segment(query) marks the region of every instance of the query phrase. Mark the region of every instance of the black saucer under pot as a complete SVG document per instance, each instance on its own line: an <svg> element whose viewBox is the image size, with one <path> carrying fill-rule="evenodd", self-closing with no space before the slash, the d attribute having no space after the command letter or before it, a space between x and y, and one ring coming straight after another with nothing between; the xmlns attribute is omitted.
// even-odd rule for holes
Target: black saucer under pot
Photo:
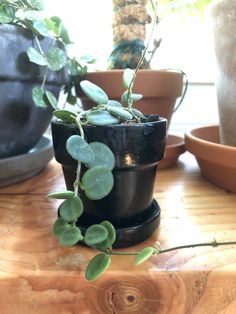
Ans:
<svg viewBox="0 0 236 314"><path fill-rule="evenodd" d="M160 209L158 203L153 199L153 195L158 163L164 156L166 140L166 119L155 115L149 115L147 122L135 124L123 124L108 126L86 126L84 129L86 140L89 142L97 141L102 142L111 148L115 156L115 167L113 171L114 179L114 186L110 194L101 200L95 201L88 200L80 190L81 196L84 202L84 214L79 220L79 225L81 229L85 229L92 224L100 222L104 220L109 220L116 227L117 237L115 247L124 247L136 244L148 238L155 230L158 226L160 221ZM52 131L54 151L56 159L62 166L66 184L68 189L73 189L73 183L75 179L76 167L76 163L68 154L66 150L66 141L72 134L79 134L78 127L57 121L52 121Z"/></svg>

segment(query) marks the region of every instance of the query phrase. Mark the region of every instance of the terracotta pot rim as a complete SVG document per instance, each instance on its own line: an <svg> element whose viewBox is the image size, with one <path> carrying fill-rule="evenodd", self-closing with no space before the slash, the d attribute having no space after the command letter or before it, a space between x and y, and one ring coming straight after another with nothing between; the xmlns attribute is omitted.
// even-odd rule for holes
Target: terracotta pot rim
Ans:
<svg viewBox="0 0 236 314"><path fill-rule="evenodd" d="M195 157L203 160L212 162L212 163L221 165L225 165L229 163L232 163L232 159L235 159L236 153L236 147L220 144L220 143L204 139L204 135L199 136L199 135L195 134L200 131L204 131L213 130L215 132L219 130L219 125L211 125L197 128L185 133L185 139L186 149L190 152L195 155Z"/></svg>

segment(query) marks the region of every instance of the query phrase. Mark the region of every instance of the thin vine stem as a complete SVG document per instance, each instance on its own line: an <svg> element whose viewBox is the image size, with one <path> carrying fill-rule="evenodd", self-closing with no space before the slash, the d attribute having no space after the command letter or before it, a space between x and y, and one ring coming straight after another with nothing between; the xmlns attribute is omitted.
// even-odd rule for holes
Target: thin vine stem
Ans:
<svg viewBox="0 0 236 314"><path fill-rule="evenodd" d="M215 240L214 240L210 242L197 243L193 244L182 245L164 249L156 249L153 254L154 255L166 253L172 251L174 251L189 248L201 247L210 246L214 247L230 245L236 245L236 240L232 241L224 241L218 242ZM115 251L111 250L113 251L108 251L108 254L113 255L134 256L136 256L140 253L138 252L129 252Z"/></svg>
<svg viewBox="0 0 236 314"><path fill-rule="evenodd" d="M154 33L157 21L157 2L155 3L154 14L154 19L152 25L151 33L148 40L147 45L146 45L144 50L143 51L140 59L139 60L138 64L135 69L134 74L131 81L129 86L127 95L127 99L130 100L131 97L133 84L139 70L144 60L146 53L151 41L153 34ZM128 108L131 109L132 105L132 101L128 101Z"/></svg>

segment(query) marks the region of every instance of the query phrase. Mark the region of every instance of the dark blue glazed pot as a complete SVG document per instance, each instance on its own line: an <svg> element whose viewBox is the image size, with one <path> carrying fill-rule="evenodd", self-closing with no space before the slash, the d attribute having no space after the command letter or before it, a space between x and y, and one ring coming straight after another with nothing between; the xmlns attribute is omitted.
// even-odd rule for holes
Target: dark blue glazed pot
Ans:
<svg viewBox="0 0 236 314"><path fill-rule="evenodd" d="M85 135L87 142L98 141L108 145L115 155L115 167L113 171L114 179L114 186L110 194L104 198L98 201L92 201L87 199L81 190L81 196L84 202L84 214L79 220L79 226L86 229L89 225L100 222L103 220L108 220L113 223L116 228L117 234L117 240L114 246L119 247L129 246L142 241L149 237L159 225L160 217L160 209L157 202L153 198L154 187L158 163L164 157L166 138L166 119L155 115L150 115L147 122L136 124L124 124L100 127L88 126L84 128ZM79 129L75 126L56 121L52 121L52 129L53 143L56 160L62 164L66 184L68 189L73 190L73 183L75 179L76 163L68 154L66 150L66 142L69 137L74 134L79 134Z"/></svg>
<svg viewBox="0 0 236 314"><path fill-rule="evenodd" d="M45 69L30 62L27 56L26 52L29 47L35 47L37 50L37 43L31 32L21 27L7 24L1 24L0 27L0 122L0 159L25 153L33 147L39 140L49 125L52 117L52 108L42 108L36 107L32 100L32 88L35 86L41 86ZM66 76L64 71L53 72L49 70L45 87L58 97L62 85L66 83ZM50 38L39 38L40 44L45 52L54 43Z"/></svg>

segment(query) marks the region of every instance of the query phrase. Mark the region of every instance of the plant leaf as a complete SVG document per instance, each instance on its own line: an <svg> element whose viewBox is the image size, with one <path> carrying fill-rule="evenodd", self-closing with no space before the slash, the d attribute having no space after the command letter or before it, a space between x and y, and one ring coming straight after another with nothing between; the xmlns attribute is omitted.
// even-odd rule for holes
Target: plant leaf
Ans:
<svg viewBox="0 0 236 314"><path fill-rule="evenodd" d="M65 53L62 49L55 47L49 49L45 56L46 58L48 68L54 71L57 71L63 68L67 62L67 57Z"/></svg>
<svg viewBox="0 0 236 314"><path fill-rule="evenodd" d="M63 232L67 229L68 225L69 224L60 217L55 221L55 222L53 226L53 233L55 237L59 238Z"/></svg>
<svg viewBox="0 0 236 314"><path fill-rule="evenodd" d="M134 115L135 116L139 118L144 119L145 117L142 112L134 108L131 108L131 110Z"/></svg>
<svg viewBox="0 0 236 314"><path fill-rule="evenodd" d="M104 226L97 224L93 224L95 225L90 226L86 231L84 238L85 243L90 246L92 246L105 240L106 238L107 240L108 234L107 230Z"/></svg>
<svg viewBox="0 0 236 314"><path fill-rule="evenodd" d="M108 146L100 142L91 142L89 145L91 148L94 154L94 159L89 163L88 164L89 168L100 165L102 166L106 166L107 168L111 170L114 168L115 162L115 158L113 153Z"/></svg>
<svg viewBox="0 0 236 314"><path fill-rule="evenodd" d="M74 123L75 121L76 115L70 111L64 110L57 110L53 112L53 115L59 119L65 122L70 123Z"/></svg>
<svg viewBox="0 0 236 314"><path fill-rule="evenodd" d="M109 241L109 245L112 246L114 243L116 239L116 231L114 227L109 221L105 220L106 221L103 221L99 224L101 225L106 228L106 229L108 233L108 235L107 240Z"/></svg>
<svg viewBox="0 0 236 314"><path fill-rule="evenodd" d="M106 111L97 109L99 110L94 110L89 112L86 114L86 118L89 123L93 125L100 126L117 124L119 123L119 119L118 119L113 115Z"/></svg>
<svg viewBox="0 0 236 314"><path fill-rule="evenodd" d="M45 94L47 98L48 101L54 109L57 109L57 103L58 103L56 98L53 94L53 93L47 90L45 90Z"/></svg>
<svg viewBox="0 0 236 314"><path fill-rule="evenodd" d="M111 106L107 105L107 110L114 115L122 119L128 120L132 120L133 117L132 114L125 109L124 108L116 107Z"/></svg>
<svg viewBox="0 0 236 314"><path fill-rule="evenodd" d="M109 266L111 261L111 257L107 254L106 253L102 253L97 255L89 262L85 274L86 279L90 281L92 281L96 279L104 273Z"/></svg>
<svg viewBox="0 0 236 314"><path fill-rule="evenodd" d="M67 199L60 205L59 209L59 213L60 215L65 221L70 222L75 221L82 215L83 211L83 205L82 201L79 196L75 196Z"/></svg>
<svg viewBox="0 0 236 314"><path fill-rule="evenodd" d="M124 108L122 104L119 102L115 100L109 100L107 104L108 105L114 107L119 107Z"/></svg>
<svg viewBox="0 0 236 314"><path fill-rule="evenodd" d="M74 196L74 192L72 191L66 190L68 191L58 192L53 192L48 194L47 196L48 198L59 199L67 199Z"/></svg>
<svg viewBox="0 0 236 314"><path fill-rule="evenodd" d="M124 87L128 89L129 88L135 74L135 71L129 68L125 69L125 70L123 74L123 81Z"/></svg>
<svg viewBox="0 0 236 314"><path fill-rule="evenodd" d="M35 86L32 90L32 98L34 102L36 105L36 106L44 108L48 107L47 106L47 102L45 100L45 92L43 88Z"/></svg>
<svg viewBox="0 0 236 314"><path fill-rule="evenodd" d="M106 104L108 101L108 97L104 90L95 84L91 83L90 81L84 80L80 82L80 85L82 89L86 96L95 102L99 104Z"/></svg>
<svg viewBox="0 0 236 314"><path fill-rule="evenodd" d="M50 31L46 23L43 19L38 19L33 21L33 26L34 30L35 30L40 34L46 37L50 37Z"/></svg>
<svg viewBox="0 0 236 314"><path fill-rule="evenodd" d="M73 135L69 137L66 143L66 148L68 152L74 160L80 161L86 164L88 164L92 163L94 159L94 155L93 151L90 146L81 136L77 135Z"/></svg>
<svg viewBox="0 0 236 314"><path fill-rule="evenodd" d="M85 192L85 193L89 199L94 200L98 200L103 198L108 195L111 191L113 187L114 181L112 173L107 167L103 166L96 166L87 170L84 174L82 178L82 182Z"/></svg>
<svg viewBox="0 0 236 314"><path fill-rule="evenodd" d="M135 265L138 265L142 263L152 256L155 250L153 247L145 247L144 249L139 252L135 259Z"/></svg>
<svg viewBox="0 0 236 314"><path fill-rule="evenodd" d="M81 232L79 228L75 226L70 226L69 228L68 226L60 236L59 239L60 244L64 246L72 246L79 242L81 239L82 241L82 236Z"/></svg>
<svg viewBox="0 0 236 314"><path fill-rule="evenodd" d="M44 5L42 1L40 0L25 0L32 8L37 10L40 11L44 10Z"/></svg>
<svg viewBox="0 0 236 314"><path fill-rule="evenodd" d="M30 61L39 65L45 66L46 64L47 66L47 62L44 56L39 53L35 48L31 47L30 46L27 50L27 54Z"/></svg>
<svg viewBox="0 0 236 314"><path fill-rule="evenodd" d="M113 187L114 181L113 176L111 172L107 167L101 166L95 166L95 167L88 169L83 176L82 181L83 186L85 191L85 193L89 199L94 200L98 200L103 198L108 195L111 191Z"/></svg>

